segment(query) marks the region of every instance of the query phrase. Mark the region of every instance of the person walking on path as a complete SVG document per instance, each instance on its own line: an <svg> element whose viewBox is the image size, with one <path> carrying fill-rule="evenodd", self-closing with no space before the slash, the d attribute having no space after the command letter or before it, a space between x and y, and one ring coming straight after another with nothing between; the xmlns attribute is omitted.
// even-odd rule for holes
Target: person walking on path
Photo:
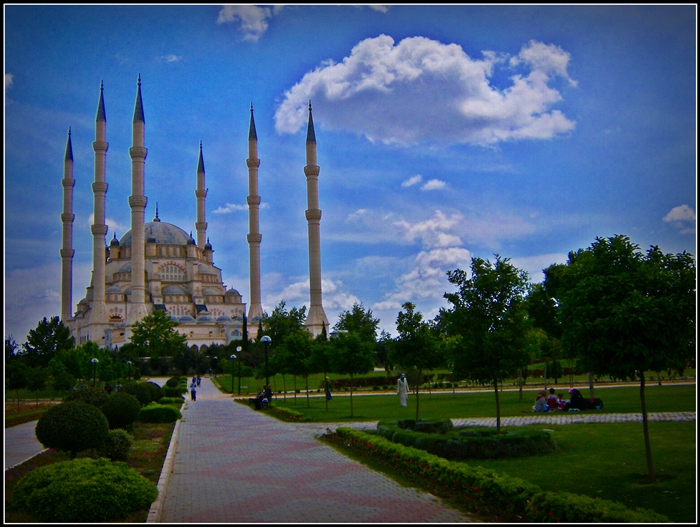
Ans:
<svg viewBox="0 0 700 527"><path fill-rule="evenodd" d="M196 378L192 383L190 387L191 400L194 401L196 401L196 393L197 387Z"/></svg>
<svg viewBox="0 0 700 527"><path fill-rule="evenodd" d="M407 381L404 374L402 373L399 378L397 382L397 393L399 396L400 405L403 407L407 407L408 396L409 388Z"/></svg>

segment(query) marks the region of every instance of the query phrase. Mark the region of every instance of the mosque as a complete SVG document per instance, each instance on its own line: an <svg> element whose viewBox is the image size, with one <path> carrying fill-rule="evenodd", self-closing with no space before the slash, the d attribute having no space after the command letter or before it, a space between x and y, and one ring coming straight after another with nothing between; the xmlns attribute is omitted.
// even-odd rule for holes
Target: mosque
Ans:
<svg viewBox="0 0 700 527"><path fill-rule="evenodd" d="M69 129L64 161L61 268L61 319L69 328L78 345L91 341L110 350L130 341L132 326L154 311L163 310L177 323L176 330L187 337L188 345L200 349L241 339L245 322L249 338L255 338L263 312L261 297L259 210L261 198L258 194L258 174L257 139L252 104L248 138L248 184L249 233L250 295L248 310L239 291L223 284L221 271L214 263L214 251L207 235L205 172L201 141L196 174L196 205L195 238L180 227L160 220L157 206L154 221L144 222L147 199L144 192L146 150L145 143L145 122L139 74L132 127L131 168L131 196L127 199L131 210L131 229L118 240L115 233L110 243L106 245L105 199L108 186L106 178L106 116L102 83L97 110L94 149L94 222L91 227L93 239L93 261L92 278L85 295L72 313L72 261L75 252L72 245L73 215L73 157L71 137ZM311 106L309 101L305 168L308 208L305 212L308 226L309 253L310 301L305 328L316 337L328 323L322 304L320 253L320 227L321 211L318 207L318 176L320 171L316 156L316 142Z"/></svg>

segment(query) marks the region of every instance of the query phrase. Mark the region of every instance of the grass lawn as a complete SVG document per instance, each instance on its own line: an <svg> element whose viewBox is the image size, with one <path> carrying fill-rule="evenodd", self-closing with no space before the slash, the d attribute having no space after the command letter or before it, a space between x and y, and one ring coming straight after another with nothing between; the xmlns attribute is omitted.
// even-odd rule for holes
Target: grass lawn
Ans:
<svg viewBox="0 0 700 527"><path fill-rule="evenodd" d="M557 453L543 456L495 460L480 460L469 463L527 480L549 490L559 490L617 501L631 508L637 507L651 509L667 516L675 522L695 523L697 493L696 468L696 422L651 422L648 427L657 482L649 484L642 427L641 423L594 424L553 426L534 425L540 428L550 429L560 449Z"/></svg>
<svg viewBox="0 0 700 527"><path fill-rule="evenodd" d="M275 405L292 409L303 414L310 422L344 422L403 419L414 419L416 414L416 395L410 394L408 408L400 408L397 395L354 395L352 399L353 411L351 416L349 393L342 396L335 395L329 403L327 412L325 397L310 397L307 402L306 394L287 395L286 399L276 394ZM421 392L419 396L419 419L434 419L496 417L495 397L493 391L468 393L434 392ZM696 411L696 385L665 385L663 386L646 386L647 412ZM625 386L619 387L595 388L595 396L603 399L604 407L601 411L587 411L582 413L640 413L639 387ZM498 392L502 417L527 415L534 403L537 390L523 391L523 402L519 401L518 391L508 391ZM588 395L588 390L583 390L584 397Z"/></svg>

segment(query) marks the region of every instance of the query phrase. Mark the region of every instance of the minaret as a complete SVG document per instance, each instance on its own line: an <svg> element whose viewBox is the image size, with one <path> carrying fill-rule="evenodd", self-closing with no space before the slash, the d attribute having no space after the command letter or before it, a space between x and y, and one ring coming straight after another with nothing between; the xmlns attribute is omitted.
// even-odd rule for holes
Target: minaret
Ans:
<svg viewBox="0 0 700 527"><path fill-rule="evenodd" d="M108 147L106 140L106 116L103 95L103 83L101 83L96 119L95 132L95 140L93 144L94 156L94 182L92 186L94 197L94 216L91 230L93 237L93 263L92 286L93 295L90 313L90 339L100 345L105 345L101 339L104 335L104 330L108 323L105 305L105 259L106 236L108 228L105 222L105 203L108 186L106 182L106 154Z"/></svg>
<svg viewBox="0 0 700 527"><path fill-rule="evenodd" d="M306 321L306 328L314 337L322 332L324 325L329 326L322 304L320 241L320 223L322 212L319 208L318 195L318 179L320 168L317 164L315 131L313 124L311 103L309 100L309 114L306 143L306 157L307 165L303 168L307 179L307 193L308 209L305 213L308 224L310 285L310 306Z"/></svg>
<svg viewBox="0 0 700 527"><path fill-rule="evenodd" d="M132 128L132 146L130 150L130 156L132 160L132 194L129 198L129 203L131 210L131 228L132 236L131 259L131 303L128 307L126 326L130 326L139 321L148 314L145 303L145 235L144 218L147 199L144 193L144 174L147 151L145 147L145 121L141 93L141 79L138 75L137 93ZM129 328L127 328L127 339L131 337Z"/></svg>
<svg viewBox="0 0 700 527"><path fill-rule="evenodd" d="M262 236L259 231L259 208L261 201L258 191L258 170L260 163L257 148L257 137L253 113L252 102L250 112L251 112L248 141L249 145L249 156L246 161L249 175L249 195L247 201L249 208L249 232L247 239L249 247L250 281L250 305L248 319L252 321L258 317L262 317L263 313L261 301L260 276L260 247Z"/></svg>
<svg viewBox="0 0 700 527"><path fill-rule="evenodd" d="M71 137L71 132L69 128L64 161L64 178L62 179L63 193L63 212L61 215L62 227L62 248L60 252L62 263L61 298L61 320L66 324L71 317L72 309L72 263L75 251L72 247L72 240L73 224L75 216L73 212L73 190L75 183L73 176L73 157Z"/></svg>
<svg viewBox="0 0 700 527"><path fill-rule="evenodd" d="M200 249L204 250L207 242L206 231L208 223L205 220L205 201L208 191L205 187L205 173L202 150L202 144L200 140L198 165L197 170L197 187L195 191L195 195L197 199L196 212L197 210L197 220L195 224L195 228L197 233L197 245Z"/></svg>

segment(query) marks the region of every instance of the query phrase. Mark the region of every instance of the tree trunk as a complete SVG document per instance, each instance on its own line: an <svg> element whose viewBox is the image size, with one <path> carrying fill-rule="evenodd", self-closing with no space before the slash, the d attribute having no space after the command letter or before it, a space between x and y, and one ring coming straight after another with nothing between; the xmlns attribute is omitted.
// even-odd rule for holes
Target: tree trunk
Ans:
<svg viewBox="0 0 700 527"><path fill-rule="evenodd" d="M296 375L293 375L293 383L294 401L294 405L296 405Z"/></svg>
<svg viewBox="0 0 700 527"><path fill-rule="evenodd" d="M327 377L327 372L324 371L324 385L325 383L324 389L326 385L327 387L329 382L328 380ZM328 398L326 397L324 397L325 400L326 412L328 411Z"/></svg>
<svg viewBox="0 0 700 527"><path fill-rule="evenodd" d="M590 398L593 399L594 397L594 388L593 375L590 371L588 375L589 377L589 382Z"/></svg>
<svg viewBox="0 0 700 527"><path fill-rule="evenodd" d="M523 390L523 371L521 368L519 378L519 402L522 402Z"/></svg>
<svg viewBox="0 0 700 527"><path fill-rule="evenodd" d="M495 394L496 402L497 424L497 433L500 433L500 408L498 392L498 380L494 379Z"/></svg>
<svg viewBox="0 0 700 527"><path fill-rule="evenodd" d="M419 418L419 385L421 377L421 371L419 368L418 375L418 381L416 384L416 422L418 422Z"/></svg>
<svg viewBox="0 0 700 527"><path fill-rule="evenodd" d="M286 404L286 379L284 374L282 375L283 385L283 400Z"/></svg>
<svg viewBox="0 0 700 527"><path fill-rule="evenodd" d="M543 373L544 381L544 390L547 390L547 380L548 370L548 362L545 362L544 375Z"/></svg>
<svg viewBox="0 0 700 527"><path fill-rule="evenodd" d="M657 371L657 378L658 386L662 386L660 374L660 371Z"/></svg>
<svg viewBox="0 0 700 527"><path fill-rule="evenodd" d="M642 370L640 377L641 378L640 385L640 395L642 411L643 433L644 433L645 447L649 476L649 483L655 483L655 476L652 458L648 428L647 412L645 398L645 384L644 373Z"/></svg>
<svg viewBox="0 0 700 527"><path fill-rule="evenodd" d="M308 385L308 374L305 379L306 379L306 388L307 404L307 408L311 407L310 406L309 392Z"/></svg>
<svg viewBox="0 0 700 527"><path fill-rule="evenodd" d="M354 417L353 408L353 401L352 397L353 391L353 377L351 373L350 378L350 399L351 413L351 417Z"/></svg>

